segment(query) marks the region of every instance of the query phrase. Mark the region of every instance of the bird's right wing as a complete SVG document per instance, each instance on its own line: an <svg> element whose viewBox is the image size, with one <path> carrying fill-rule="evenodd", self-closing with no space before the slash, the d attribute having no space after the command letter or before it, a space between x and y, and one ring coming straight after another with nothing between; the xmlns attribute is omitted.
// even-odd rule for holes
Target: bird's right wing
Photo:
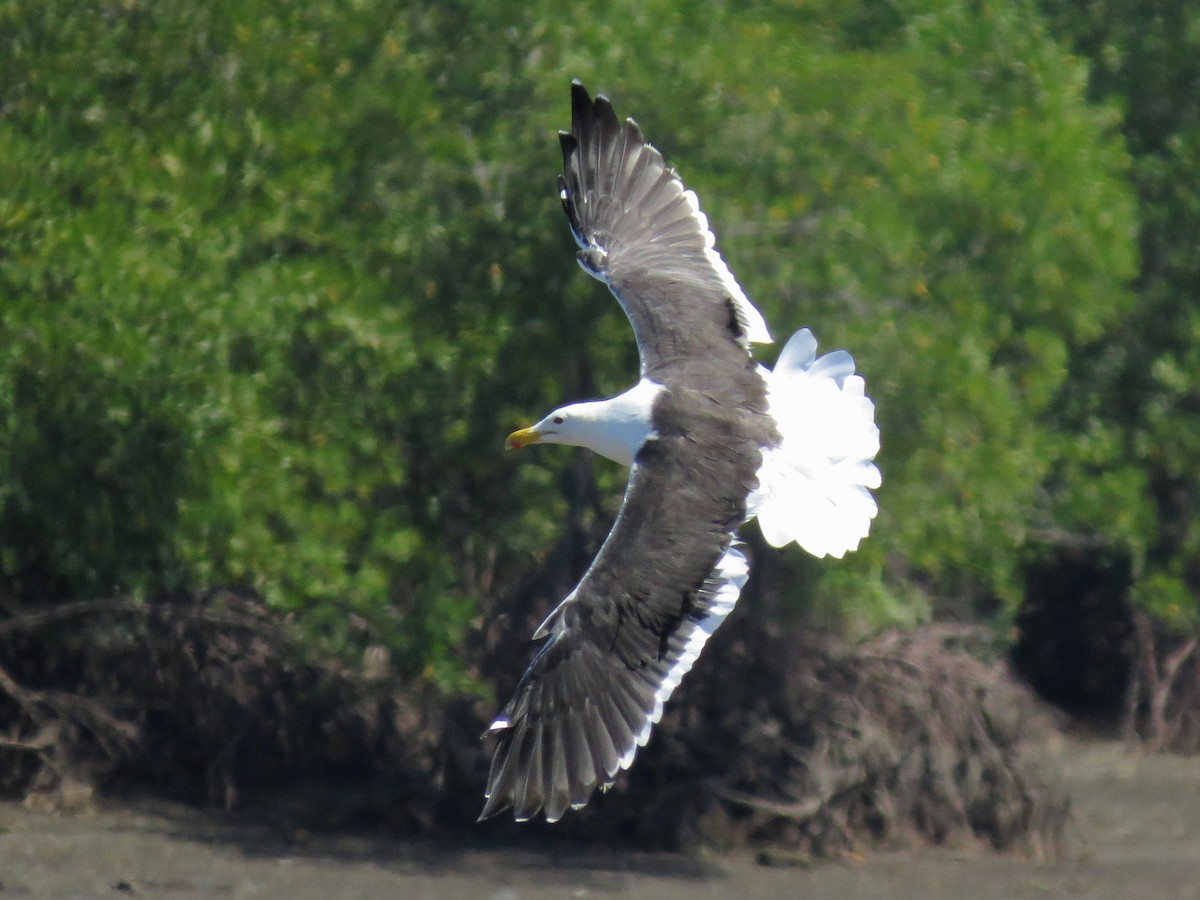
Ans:
<svg viewBox="0 0 1200 900"><path fill-rule="evenodd" d="M701 648L734 605L749 572L745 558L733 544L760 455L750 442L704 447L681 436L648 440L636 459L620 513L599 554L575 590L550 615L534 636L543 642L511 699L488 730L499 738L489 773L483 819L512 806L516 819L525 821L543 810L548 821L556 821L567 808L584 806L597 785L609 785L619 770L628 767L662 713L663 704L699 655Z"/></svg>

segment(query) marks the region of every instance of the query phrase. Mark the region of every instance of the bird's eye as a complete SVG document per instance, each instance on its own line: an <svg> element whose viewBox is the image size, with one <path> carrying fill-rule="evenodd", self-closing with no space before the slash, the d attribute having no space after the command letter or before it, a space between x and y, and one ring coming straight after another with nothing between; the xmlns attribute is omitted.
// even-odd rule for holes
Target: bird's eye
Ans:
<svg viewBox="0 0 1200 900"><path fill-rule="evenodd" d="M558 415L560 416L554 416L552 420L554 424L558 424L559 425L563 424L564 420L564 416Z"/></svg>

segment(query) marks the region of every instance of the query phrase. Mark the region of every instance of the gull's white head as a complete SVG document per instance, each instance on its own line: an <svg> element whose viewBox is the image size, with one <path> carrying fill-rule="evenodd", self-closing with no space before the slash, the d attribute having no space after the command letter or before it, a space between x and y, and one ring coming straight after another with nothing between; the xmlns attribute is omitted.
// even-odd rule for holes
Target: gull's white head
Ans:
<svg viewBox="0 0 1200 900"><path fill-rule="evenodd" d="M627 392L611 399L571 404L558 408L534 425L514 432L507 438L506 448L511 450L541 443L561 444L584 447L629 467L640 446L652 435L651 412L653 400L662 386L644 380Z"/></svg>

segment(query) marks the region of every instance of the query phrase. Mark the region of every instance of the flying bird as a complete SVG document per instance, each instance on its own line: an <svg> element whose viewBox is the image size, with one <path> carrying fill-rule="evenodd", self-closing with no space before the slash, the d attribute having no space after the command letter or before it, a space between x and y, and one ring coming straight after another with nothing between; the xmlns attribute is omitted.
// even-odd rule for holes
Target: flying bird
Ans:
<svg viewBox="0 0 1200 900"><path fill-rule="evenodd" d="M873 459L880 445L874 407L847 351L816 357L817 340L804 328L789 340L771 372L753 360L751 345L772 342L767 326L713 245L715 240L697 199L630 118L620 122L606 96L591 97L577 80L571 89L572 129L559 134L565 167L557 185L584 271L609 286L631 323L639 349L640 379L630 390L610 399L566 405L507 439L510 450L541 442L583 446L631 468L623 503L609 535L579 584L547 617L532 637L541 644L511 698L484 735L497 737L480 820L510 808L520 822L542 813L550 822L587 803L597 786L607 788L645 744L664 704L735 603L748 576L748 564L735 536L744 523L755 516L766 540L775 547L794 542L815 555L841 557L865 538L878 508L870 491L882 483Z"/></svg>

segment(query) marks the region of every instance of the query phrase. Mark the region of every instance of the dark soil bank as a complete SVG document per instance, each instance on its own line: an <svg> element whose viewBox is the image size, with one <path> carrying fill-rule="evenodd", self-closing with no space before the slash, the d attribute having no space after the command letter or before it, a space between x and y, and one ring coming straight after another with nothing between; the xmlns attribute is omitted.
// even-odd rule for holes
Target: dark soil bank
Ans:
<svg viewBox="0 0 1200 900"><path fill-rule="evenodd" d="M745 854L699 858L540 846L482 850L373 837L317 836L235 824L196 809L174 806L102 806L95 811L68 814L36 812L14 805L0 806L0 897L295 898L492 898L498 900L601 897L698 898L947 898L1048 898L1200 898L1200 759L1132 754L1113 744L1064 742L1056 751L1075 805L1072 845L1064 859L1046 862L972 849L937 848L883 853L799 866L782 856L759 861Z"/></svg>

